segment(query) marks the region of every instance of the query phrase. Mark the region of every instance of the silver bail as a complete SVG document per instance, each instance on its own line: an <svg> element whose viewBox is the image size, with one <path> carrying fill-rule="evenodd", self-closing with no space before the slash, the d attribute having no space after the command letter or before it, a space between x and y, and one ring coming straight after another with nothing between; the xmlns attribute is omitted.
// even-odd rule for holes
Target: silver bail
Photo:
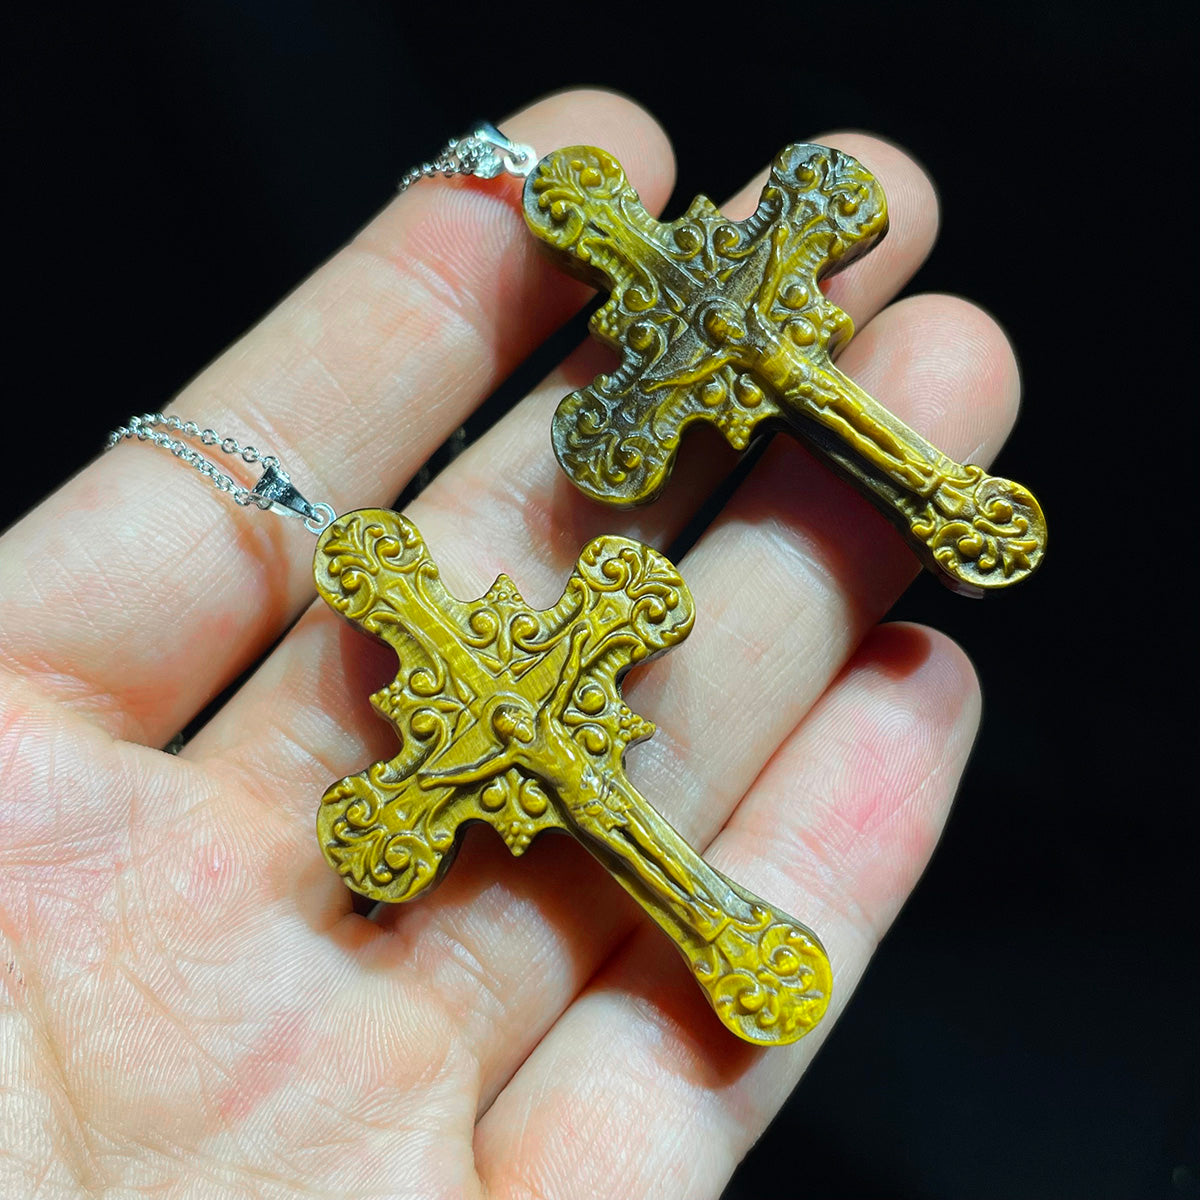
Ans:
<svg viewBox="0 0 1200 1200"><path fill-rule="evenodd" d="M493 177L503 171L509 174L522 177L530 174L537 162L537 155L532 146L512 141L489 121L479 121L471 131L470 137L496 151L496 161L494 169L490 163L484 168L489 173L485 175L477 168L473 173L486 178Z"/></svg>
<svg viewBox="0 0 1200 1200"><path fill-rule="evenodd" d="M326 504L313 504L305 498L293 484L287 472L276 463L269 463L264 466L263 474L250 493L259 501L261 507L267 507L281 515L296 516L302 518L309 529L315 532L322 530L335 517L332 508Z"/></svg>

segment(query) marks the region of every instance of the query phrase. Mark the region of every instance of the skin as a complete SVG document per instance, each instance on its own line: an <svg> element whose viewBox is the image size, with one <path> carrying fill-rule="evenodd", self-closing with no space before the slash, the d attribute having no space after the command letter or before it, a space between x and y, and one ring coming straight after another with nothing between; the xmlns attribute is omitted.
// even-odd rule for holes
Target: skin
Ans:
<svg viewBox="0 0 1200 1200"><path fill-rule="evenodd" d="M634 783L714 865L812 925L830 951L837 987L824 1025L792 1048L758 1051L718 1026L685 971L619 888L569 838L542 838L518 861L485 829L472 834L444 885L420 902L363 916L322 861L312 833L316 800L329 782L391 752L392 736L365 700L393 671L391 657L312 601L311 536L292 523L235 507L161 451L129 443L91 465L0 539L0 1195L50 1197L714 1197L802 1075L935 846L979 720L978 686L963 653L933 630L877 623L916 568L887 523L788 440L778 439L680 566L700 614L688 643L628 685L628 701L661 729L627 764ZM278 453L307 496L345 508L385 504L503 375L588 296L539 257L522 227L516 181L424 183L396 201L177 398L174 410ZM874 170L888 194L893 230L877 250L831 281L829 293L860 329L838 364L888 407L953 456L987 462L1016 414L1017 369L1003 333L976 307L948 296L893 298L928 252L938 225L933 187L903 151L862 134L823 134ZM658 504L629 514L585 502L559 476L546 440L554 403L605 364L603 352L585 346L449 468L409 509L456 593L476 596L505 569L533 602L553 598L583 542L606 531L667 546L733 459L698 439ZM580 91L545 99L503 125L537 147L590 142L613 150L654 211L671 191L672 157L662 130L628 100ZM252 677L176 758L157 750L234 677L265 655ZM760 179L725 208L740 217L752 209Z"/></svg>

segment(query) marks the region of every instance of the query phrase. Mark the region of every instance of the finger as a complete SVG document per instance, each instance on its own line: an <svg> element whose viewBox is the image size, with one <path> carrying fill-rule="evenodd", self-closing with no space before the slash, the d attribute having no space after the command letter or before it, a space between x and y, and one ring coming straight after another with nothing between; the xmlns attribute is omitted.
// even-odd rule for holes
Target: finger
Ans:
<svg viewBox="0 0 1200 1200"><path fill-rule="evenodd" d="M698 625L688 642L626 689L632 706L659 721L660 734L630 761L634 782L687 837L705 840L715 833L775 748L823 690L856 643L909 579L914 565L898 536L871 508L792 445L783 443L766 457L682 567L697 600ZM372 951L401 971L423 945L422 970L429 974L430 946L441 962L440 985L480 1058L482 1094L493 1094L634 920L617 887L583 852L559 839L537 844L515 864L498 840L485 835L470 841L433 902L386 910L384 925L404 932ZM391 732L367 715L366 693L388 681L396 667L388 652L371 661L372 680L346 679L345 663L363 641L347 628L340 642L328 617L315 610L301 625L306 642L288 639L221 724L225 756L248 785L276 798L286 778L297 810L294 861L314 864L303 876L306 895L322 869L311 841L311 799L331 780L391 751ZM993 451L1012 419L1017 370L1003 335L982 312L946 297L920 297L886 310L849 349L847 367L891 407L954 450ZM326 871L322 903L347 904L339 883ZM732 738L729 713L754 713ZM524 593L536 603L556 599L550 590ZM252 735L268 721L283 723L263 739ZM461 595L479 593L482 576L465 589L453 582ZM212 754L205 732L198 753ZM475 551L482 556L495 553L481 541Z"/></svg>
<svg viewBox="0 0 1200 1200"><path fill-rule="evenodd" d="M587 289L563 277L537 254L519 213L518 181L423 183L392 203L362 233L184 391L174 406L181 414L277 454L305 493L339 508L389 502L428 455L509 370L587 298ZM161 744L272 641L311 595L310 536L298 526L239 509L158 449L124 444L86 469L0 541L6 610L0 662L43 683L53 694L122 736ZM669 145L652 118L625 99L603 92L570 92L541 101L510 120L510 134L544 148L586 139L613 147L652 208L660 206L670 191L673 169Z"/></svg>
<svg viewBox="0 0 1200 1200"><path fill-rule="evenodd" d="M901 536L868 502L814 461L798 443L780 438L774 443L683 565L699 613L707 614L688 641L688 650L712 678L722 663L736 662L743 689L722 705L701 705L683 654L674 655L639 682L640 703L653 707L659 727L679 743L646 753L643 780L656 792L681 786L727 812L750 781L739 772L739 762L762 762L829 682L870 627L884 615L918 569ZM897 302L868 325L842 356L846 370L887 407L953 453L989 462L1014 424L1019 399L1019 372L1005 334L987 314L959 298L924 294ZM727 711L769 711L771 720L751 722L736 741L721 735ZM689 752L703 745L701 757Z"/></svg>
<svg viewBox="0 0 1200 1200"><path fill-rule="evenodd" d="M698 1200L719 1195L738 1161L766 1126L820 1046L865 968L874 947L919 876L940 833L977 728L979 705L973 670L951 642L911 625L877 629L803 725L784 743L707 855L716 867L820 928L834 968L833 1002L819 1030L793 1047L758 1050L734 1039L708 1011L682 961L665 958L656 932L643 928L594 981L529 1057L476 1128L476 1164L492 1196L554 1195L568 1178L578 1194L611 1197L650 1195Z"/></svg>

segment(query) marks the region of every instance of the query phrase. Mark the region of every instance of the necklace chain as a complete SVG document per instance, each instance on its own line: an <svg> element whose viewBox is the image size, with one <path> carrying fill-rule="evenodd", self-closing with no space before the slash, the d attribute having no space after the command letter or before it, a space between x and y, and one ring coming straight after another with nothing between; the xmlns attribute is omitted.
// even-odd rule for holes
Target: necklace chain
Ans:
<svg viewBox="0 0 1200 1200"><path fill-rule="evenodd" d="M155 412L131 416L126 423L109 433L106 451L126 440L134 439L161 447L208 478L216 489L232 497L236 504L302 518L308 530L319 534L336 516L329 504L309 502L297 491L276 455L262 453L256 448L177 416ZM436 176L470 175L487 180L505 174L521 177L530 174L538 159L533 147L512 141L490 123L481 121L465 136L453 139L432 159L408 170L397 187L401 194L420 179ZM185 438L262 467L262 476L254 487L245 487L219 468L215 461L186 443Z"/></svg>
<svg viewBox="0 0 1200 1200"><path fill-rule="evenodd" d="M132 439L153 444L167 451L208 478L216 489L231 496L238 505L272 511L285 515L300 517L311 532L318 533L335 518L335 512L329 504L310 503L295 488L277 456L262 453L252 445L243 445L233 436L223 437L211 428L202 428L195 422L170 414L156 412L132 416L127 423L109 433L105 449L111 449L122 441ZM185 442L186 437L250 464L261 465L263 473L257 484L247 488L221 470L215 461Z"/></svg>
<svg viewBox="0 0 1200 1200"><path fill-rule="evenodd" d="M400 179L398 193L404 192L419 180L436 176L470 175L478 178L489 179L505 174L521 177L528 175L536 164L538 155L530 145L513 142L489 122L481 121L467 135L451 139L434 158L410 168Z"/></svg>

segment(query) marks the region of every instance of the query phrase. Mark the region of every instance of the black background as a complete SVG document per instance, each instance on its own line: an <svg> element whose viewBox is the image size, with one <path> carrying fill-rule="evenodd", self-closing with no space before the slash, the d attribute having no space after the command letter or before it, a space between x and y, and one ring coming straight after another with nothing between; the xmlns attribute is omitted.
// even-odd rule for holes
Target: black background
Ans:
<svg viewBox="0 0 1200 1200"><path fill-rule="evenodd" d="M785 143L835 126L871 128L908 146L934 174L943 200L943 236L913 289L961 292L990 308L1011 333L1023 363L1026 408L999 468L1035 488L1048 514L1052 549L1042 573L1011 595L972 604L922 578L897 611L952 632L977 662L985 692L984 729L939 853L814 1068L730 1185L727 1197L798 1194L808 1197L1132 1198L1200 1195L1194 652L1196 419L1196 40L1188 4L816 5L464 7L341 0L164 1L22 12L7 42L8 258L6 520L91 457L108 429L131 412L156 408L387 201L402 170L482 114L497 119L538 93L581 81L627 90L665 122L679 157L675 212L697 191L726 195Z"/></svg>

